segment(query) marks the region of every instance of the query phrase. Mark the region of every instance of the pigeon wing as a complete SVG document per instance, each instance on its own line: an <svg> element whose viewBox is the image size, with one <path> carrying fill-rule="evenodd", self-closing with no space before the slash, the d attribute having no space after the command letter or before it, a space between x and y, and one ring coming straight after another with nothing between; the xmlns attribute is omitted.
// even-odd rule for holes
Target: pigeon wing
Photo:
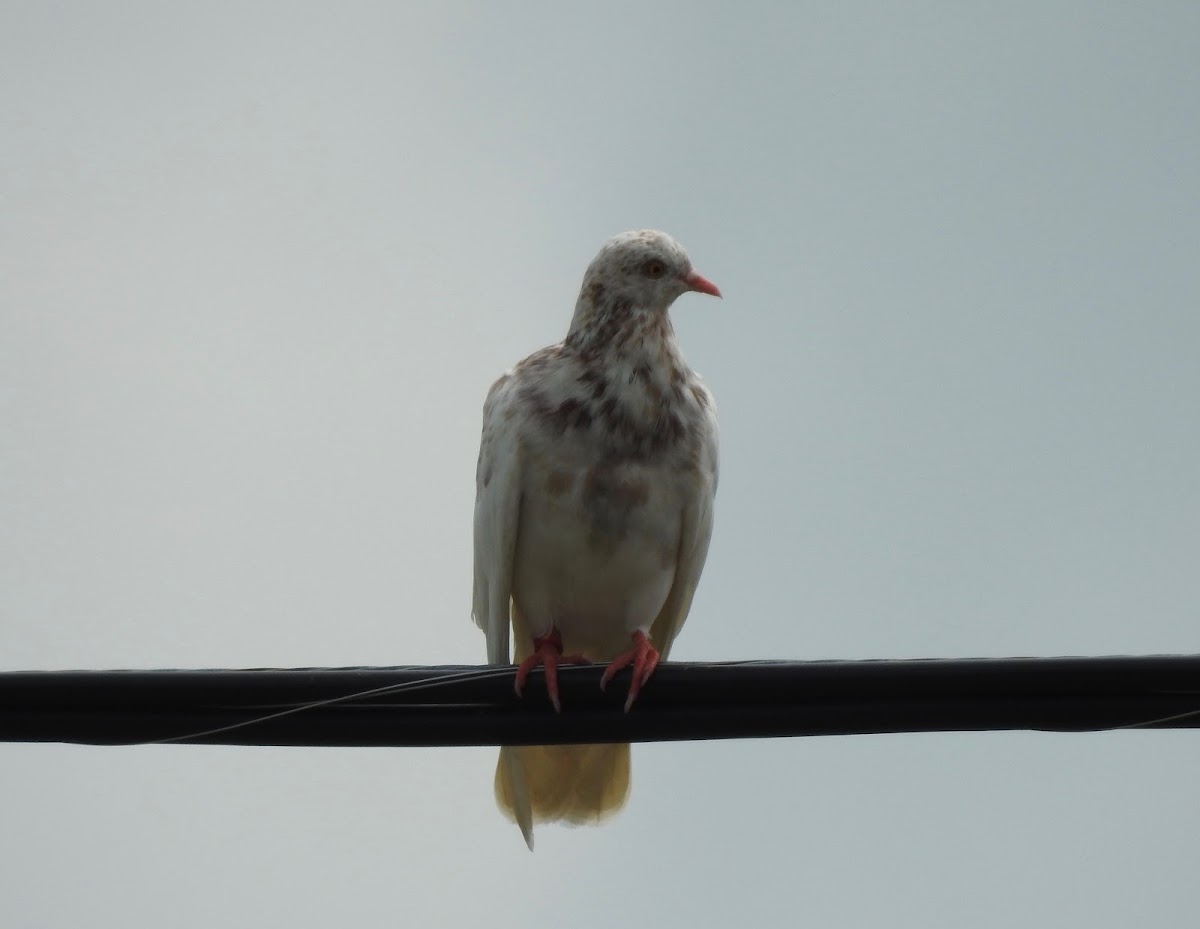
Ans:
<svg viewBox="0 0 1200 929"><path fill-rule="evenodd" d="M673 641L685 622L706 560L713 527L714 500L717 487L719 445L715 405L711 393L702 385L698 385L706 397L702 442L699 465L693 476L695 487L684 509L675 577L667 598L651 627L650 638L660 651L662 659L666 660Z"/></svg>
<svg viewBox="0 0 1200 929"><path fill-rule="evenodd" d="M511 387L511 374L505 374L493 385L485 402L480 452L477 468L477 492L474 515L474 556L473 619L486 634L488 663L493 664L510 664L510 615L514 556L518 534L521 488L520 474L521 460L520 437L512 407L517 397Z"/></svg>

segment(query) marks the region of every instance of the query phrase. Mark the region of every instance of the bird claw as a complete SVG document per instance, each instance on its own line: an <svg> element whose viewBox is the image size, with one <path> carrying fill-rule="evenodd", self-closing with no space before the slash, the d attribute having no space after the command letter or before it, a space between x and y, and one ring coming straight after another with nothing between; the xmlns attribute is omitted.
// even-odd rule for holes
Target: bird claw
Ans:
<svg viewBox="0 0 1200 929"><path fill-rule="evenodd" d="M623 711L629 712L641 689L653 674L660 660L660 654L645 633L639 630L633 633L633 645L627 650L614 658L602 676L600 685L602 692L618 672L629 665L633 666L632 680Z"/></svg>
<svg viewBox="0 0 1200 929"><path fill-rule="evenodd" d="M514 690L518 696L523 696L524 687L530 672L540 665L543 669L549 698L555 712L561 712L557 675L557 669L560 664L574 665L591 663L581 654L562 655L563 648L561 636L557 629L552 628L545 636L533 638L533 652L518 664L514 682Z"/></svg>

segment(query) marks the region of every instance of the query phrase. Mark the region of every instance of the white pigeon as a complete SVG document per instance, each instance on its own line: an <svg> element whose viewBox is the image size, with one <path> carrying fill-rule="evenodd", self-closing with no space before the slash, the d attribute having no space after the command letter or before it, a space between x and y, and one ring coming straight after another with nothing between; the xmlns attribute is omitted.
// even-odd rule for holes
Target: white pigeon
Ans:
<svg viewBox="0 0 1200 929"><path fill-rule="evenodd" d="M550 702L560 710L556 671L558 664L609 660L602 687L622 668L633 665L627 711L685 622L709 547L718 474L718 436L713 395L683 360L667 310L687 290L720 296L719 288L694 270L684 248L663 232L644 230L620 234L608 240L587 269L566 339L528 356L493 384L484 407L474 520L473 620L486 632L489 664L509 664L509 621L515 638L516 690L520 695L530 670L542 665ZM623 806L629 790L630 745L629 744L502 747L494 783L498 805L519 826L531 850L533 821L595 822Z"/></svg>

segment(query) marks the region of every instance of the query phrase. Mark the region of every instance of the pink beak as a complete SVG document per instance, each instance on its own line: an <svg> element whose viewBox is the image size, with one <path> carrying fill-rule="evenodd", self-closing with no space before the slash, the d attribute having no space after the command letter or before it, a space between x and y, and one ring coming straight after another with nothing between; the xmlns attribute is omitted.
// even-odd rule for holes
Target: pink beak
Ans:
<svg viewBox="0 0 1200 929"><path fill-rule="evenodd" d="M718 287L713 283L692 269L683 279L689 290L707 294L720 298L722 296Z"/></svg>

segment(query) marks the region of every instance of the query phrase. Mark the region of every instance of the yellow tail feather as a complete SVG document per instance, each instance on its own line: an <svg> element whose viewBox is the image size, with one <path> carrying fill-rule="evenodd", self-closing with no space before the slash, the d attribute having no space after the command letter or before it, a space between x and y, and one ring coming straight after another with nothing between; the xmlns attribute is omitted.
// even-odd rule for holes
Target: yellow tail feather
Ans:
<svg viewBox="0 0 1200 929"><path fill-rule="evenodd" d="M575 825L596 823L623 807L630 789L630 744L590 744L584 745L508 746L501 748L495 779L495 796L500 809L518 824L529 848L533 848L533 822L563 821Z"/></svg>

